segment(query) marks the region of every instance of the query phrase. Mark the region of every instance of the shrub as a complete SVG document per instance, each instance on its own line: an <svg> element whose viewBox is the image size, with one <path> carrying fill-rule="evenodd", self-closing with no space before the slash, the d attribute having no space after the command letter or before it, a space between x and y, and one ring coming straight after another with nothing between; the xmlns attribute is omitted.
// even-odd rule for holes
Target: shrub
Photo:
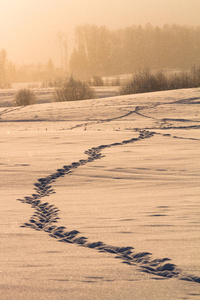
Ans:
<svg viewBox="0 0 200 300"><path fill-rule="evenodd" d="M150 70L140 71L139 73L134 75L132 80L125 85L121 87L120 92L120 94L124 94L141 93L156 91L165 90L167 89L167 84L166 79L163 73L159 72L156 74L151 74Z"/></svg>
<svg viewBox="0 0 200 300"><path fill-rule="evenodd" d="M55 101L58 102L69 101L82 100L95 98L95 94L92 88L91 88L85 83L78 80L76 80L71 77L67 82L61 84L59 88L56 89L55 94Z"/></svg>
<svg viewBox="0 0 200 300"><path fill-rule="evenodd" d="M169 76L164 75L164 73L160 72L152 73L148 70L142 71L134 75L131 81L130 81L125 85L121 87L120 92L121 95L131 94L138 93L142 93L158 91L178 89L200 87L200 68L195 68L189 72L181 72L181 73Z"/></svg>
<svg viewBox="0 0 200 300"><path fill-rule="evenodd" d="M104 86L104 83L103 79L99 76L93 76L92 85L95 86Z"/></svg>
<svg viewBox="0 0 200 300"><path fill-rule="evenodd" d="M113 81L112 79L111 85L114 86L120 86L121 85L120 78L118 75Z"/></svg>
<svg viewBox="0 0 200 300"><path fill-rule="evenodd" d="M20 89L17 93L15 97L14 104L17 106L23 106L30 105L36 103L36 99L35 95L31 90L27 89Z"/></svg>

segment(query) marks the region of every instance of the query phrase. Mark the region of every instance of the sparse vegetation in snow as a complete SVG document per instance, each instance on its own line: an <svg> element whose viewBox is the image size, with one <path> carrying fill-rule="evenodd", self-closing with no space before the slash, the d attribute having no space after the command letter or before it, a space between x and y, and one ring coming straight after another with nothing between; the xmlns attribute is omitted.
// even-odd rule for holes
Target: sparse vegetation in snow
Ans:
<svg viewBox="0 0 200 300"><path fill-rule="evenodd" d="M200 86L200 68L194 68L189 72L180 72L182 73L166 76L162 71L158 71L154 73L148 70L148 69L141 71L133 76L132 80L131 80L126 84L121 87L120 92L121 95L140 93L159 91L168 90L180 89L189 88L195 88Z"/></svg>
<svg viewBox="0 0 200 300"><path fill-rule="evenodd" d="M93 89L91 88L85 83L79 80L75 80L72 76L69 80L64 83L63 83L56 89L54 98L56 102L71 101L79 100L83 100L95 98L95 94Z"/></svg>
<svg viewBox="0 0 200 300"><path fill-rule="evenodd" d="M101 77L96 75L97 76L93 76L92 85L95 86L104 86L104 82L102 78Z"/></svg>
<svg viewBox="0 0 200 300"><path fill-rule="evenodd" d="M17 106L25 106L30 105L36 103L36 97L34 93L29 89L20 89L17 93L15 97L14 104Z"/></svg>

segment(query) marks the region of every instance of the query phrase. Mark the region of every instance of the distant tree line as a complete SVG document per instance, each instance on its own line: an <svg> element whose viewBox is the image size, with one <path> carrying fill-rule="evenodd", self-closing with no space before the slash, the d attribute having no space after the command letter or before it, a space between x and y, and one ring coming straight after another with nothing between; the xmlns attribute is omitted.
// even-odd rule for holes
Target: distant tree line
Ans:
<svg viewBox="0 0 200 300"><path fill-rule="evenodd" d="M6 88L10 88L12 83L17 82L25 82L30 83L39 82L43 83L43 86L49 86L47 87L55 86L59 85L60 82L64 76L64 71L60 68L56 68L50 58L47 63L17 65L17 66L8 60L7 53L3 48L0 52L0 88L2 89Z"/></svg>
<svg viewBox="0 0 200 300"><path fill-rule="evenodd" d="M61 47L61 67L55 67L51 59L42 64L33 64L16 66L8 60L6 51L0 48L0 88L9 88L13 82L32 82L39 81L44 83L44 86L58 86L63 79L71 75L75 78L85 80L93 78L100 78L103 76L117 75L130 73L133 74L148 67L150 70L171 69L187 70L194 66L200 67L200 27L191 27L175 25L165 25L162 27L156 27L149 24L145 26L132 26L124 29L110 30L104 26L86 25L76 27L75 32L75 44L72 52L69 58L64 53ZM63 35L59 35L60 41L60 46L64 45L66 51L66 43ZM68 66L68 75L67 68L63 66Z"/></svg>
<svg viewBox="0 0 200 300"><path fill-rule="evenodd" d="M71 55L70 64L71 71L75 77L82 78L90 78L94 75L103 76L131 73L137 72L145 67L152 69L163 69L165 68L186 70L200 63L200 27L191 27L175 25L166 25L162 27L156 27L149 24L145 26L134 26L123 29L115 30L110 30L103 26L99 27L95 25L88 25L78 26L75 31L75 46Z"/></svg>
<svg viewBox="0 0 200 300"><path fill-rule="evenodd" d="M51 59L49 59L47 63L40 64L42 63L34 64L27 64L18 66L16 70L16 82L33 82L37 81L47 83L48 81L50 86L51 85L51 81L53 82L58 75L58 72L53 63Z"/></svg>
<svg viewBox="0 0 200 300"><path fill-rule="evenodd" d="M1 50L0 51L0 88L10 88L11 84L14 80L15 74L15 67L7 58L7 54L5 50L3 49Z"/></svg>

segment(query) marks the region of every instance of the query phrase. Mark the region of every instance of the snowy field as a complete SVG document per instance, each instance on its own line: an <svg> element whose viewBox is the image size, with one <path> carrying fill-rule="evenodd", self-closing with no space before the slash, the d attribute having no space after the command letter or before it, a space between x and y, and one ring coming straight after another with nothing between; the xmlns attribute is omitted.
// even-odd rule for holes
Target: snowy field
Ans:
<svg viewBox="0 0 200 300"><path fill-rule="evenodd" d="M157 299L200 299L200 293L200 149L200 88L122 96L74 102L37 104L25 107L0 107L0 158L1 218L0 235L1 239L0 290L1 299ZM0 97L0 102L10 100L9 91Z"/></svg>

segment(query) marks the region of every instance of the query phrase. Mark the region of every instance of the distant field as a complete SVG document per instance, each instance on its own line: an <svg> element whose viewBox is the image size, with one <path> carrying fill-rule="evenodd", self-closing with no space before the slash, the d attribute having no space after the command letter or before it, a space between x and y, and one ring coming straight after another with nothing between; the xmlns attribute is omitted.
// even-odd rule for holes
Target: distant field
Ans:
<svg viewBox="0 0 200 300"><path fill-rule="evenodd" d="M20 88L28 88L30 84L15 84L12 89L1 89L0 92L0 107L8 107L13 106L13 101L15 96L17 92ZM49 103L54 101L54 93L55 89L53 88L44 88L37 87L33 88L29 88L36 94L37 102L38 104L43 103ZM98 98L111 97L119 94L119 87L111 86L104 86L102 87L93 87L96 93L96 97ZM33 86L33 84L30 85Z"/></svg>

